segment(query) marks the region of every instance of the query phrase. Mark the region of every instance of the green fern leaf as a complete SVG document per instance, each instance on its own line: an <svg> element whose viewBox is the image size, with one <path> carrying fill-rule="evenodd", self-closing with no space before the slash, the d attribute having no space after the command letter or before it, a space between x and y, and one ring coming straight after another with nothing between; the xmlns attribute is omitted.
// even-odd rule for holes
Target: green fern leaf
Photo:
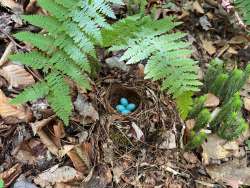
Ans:
<svg viewBox="0 0 250 188"><path fill-rule="evenodd" d="M50 89L50 92L48 96L48 101L54 111L63 121L67 126L69 123L69 117L71 114L73 107L71 101L70 93L70 89L63 77L56 73L52 73L46 77L46 80Z"/></svg>
<svg viewBox="0 0 250 188"><path fill-rule="evenodd" d="M63 29L60 22L56 19L55 18L50 16L34 15L24 15L26 16L22 16L22 20L23 19L28 22L38 27L43 28L47 31L51 33L55 33L56 34L62 31Z"/></svg>
<svg viewBox="0 0 250 188"><path fill-rule="evenodd" d="M150 78L154 80L163 80L162 89L166 90L176 98L180 95L186 92L194 92L199 91L199 86L202 84L198 80L197 72L198 68L197 63L188 57L191 55L189 43L182 41L186 34L180 32L165 34L181 23L174 23L172 16L165 19L159 20L152 20L149 16L141 19L137 17L127 19L123 20L120 23L114 24L114 28L110 31L110 35L114 34L118 35L118 32L128 34L128 36L124 35L124 39L112 40L115 44L108 50L112 51L125 50L124 55L119 59L122 61L127 61L127 64L132 64L137 63L143 60L148 60L145 70L146 78ZM112 43L107 41L104 35L104 41L103 39L104 46ZM109 35L109 30L104 30L103 34ZM133 29L124 29L125 25ZM128 26L127 23L133 24Z"/></svg>
<svg viewBox="0 0 250 188"><path fill-rule="evenodd" d="M53 0L39 0L37 1L40 6L51 13L56 18L61 21L63 21L67 19L68 13L67 9L62 6L58 4Z"/></svg>
<svg viewBox="0 0 250 188"><path fill-rule="evenodd" d="M34 101L45 96L49 93L49 88L45 82L43 81L41 82L39 82L32 86L26 89L20 94L13 99L11 100L11 104L21 104L30 101Z"/></svg>
<svg viewBox="0 0 250 188"><path fill-rule="evenodd" d="M193 93L191 92L187 92L185 93L184 93L176 98L176 100L177 108L180 114L180 116L184 121L187 118L188 114L192 107L193 102L192 97Z"/></svg>
<svg viewBox="0 0 250 188"><path fill-rule="evenodd" d="M25 53L19 53L11 55L9 57L10 60L15 61L21 62L23 64L27 66L29 66L35 69L42 69L47 67L48 58L46 57L41 53L37 51L31 51L33 52Z"/></svg>
<svg viewBox="0 0 250 188"><path fill-rule="evenodd" d="M18 40L30 43L31 44L41 50L45 52L47 52L51 53L54 49L52 48L51 50L51 48L53 45L54 40L51 37L42 35L43 34L36 34L29 32L20 32L14 35Z"/></svg>

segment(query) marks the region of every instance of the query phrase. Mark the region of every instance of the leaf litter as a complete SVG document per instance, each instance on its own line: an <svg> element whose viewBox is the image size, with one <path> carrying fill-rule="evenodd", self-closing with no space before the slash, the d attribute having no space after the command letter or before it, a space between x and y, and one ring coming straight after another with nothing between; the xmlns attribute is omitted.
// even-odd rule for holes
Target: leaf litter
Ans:
<svg viewBox="0 0 250 188"><path fill-rule="evenodd" d="M11 0L4 1L0 0L0 4L4 7L0 15L0 39L4 45L0 45L1 58L0 62L0 117L0 179L4 180L6 187L13 185L19 176L27 178L34 186L66 188L79 187L164 187L175 188L199 186L206 186L210 187L221 184L237 187L241 185L249 185L249 150L245 149L244 141L250 136L231 142L227 142L211 134L203 145L201 153L188 152L180 150L181 134L183 126L187 126L186 132L195 124L191 119L185 124L180 120L174 103L167 94L161 93L158 84L142 79L144 75L144 66L143 62L137 66L132 65L129 72L127 66L120 61L116 66L117 54L110 55L104 54L100 61L105 62L105 66L101 72L102 78L98 78L93 92L84 93L72 86L71 91L74 102L74 114L69 127L64 127L52 114L46 102L42 100L30 103L24 106L14 106L9 104L9 100L22 89L34 83L37 79L28 69L15 62L8 62L6 58L15 49L30 50L28 45L21 46L11 36L11 32L20 28L23 24L19 17L20 13L26 12L33 13L44 13L36 4L36 0L19 2ZM156 17L172 14L179 14L178 17L184 24L181 29L189 33L194 51L193 57L201 63L201 76L210 59L214 57L221 57L231 62L238 58L244 62L249 60L248 37L243 34L238 34L237 28L229 27L225 29L222 24L230 24L224 11L216 1L211 0L197 1L183 1L183 5L176 1L171 5L158 9ZM125 118L110 111L105 96L109 91L111 85L118 82L136 89L142 98L143 102L139 112L130 117ZM241 92L244 100L246 118L250 123L249 104L249 83L247 83ZM210 108L217 107L221 101L210 93L205 105ZM153 6L157 1L149 1L147 7ZM116 12L122 14L121 6ZM227 2L223 1L223 6L228 7Z"/></svg>

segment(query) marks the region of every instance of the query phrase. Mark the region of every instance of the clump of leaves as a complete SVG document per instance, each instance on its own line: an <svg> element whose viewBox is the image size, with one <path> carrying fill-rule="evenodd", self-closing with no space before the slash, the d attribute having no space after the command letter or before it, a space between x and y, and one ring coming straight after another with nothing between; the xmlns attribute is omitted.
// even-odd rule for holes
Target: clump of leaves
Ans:
<svg viewBox="0 0 250 188"><path fill-rule="evenodd" d="M105 21L104 16L116 18L108 3L121 3L121 0L95 0L87 1L79 0L75 1L69 0L38 0L39 5L51 14L48 16L35 15L23 16L22 18L32 24L45 30L45 33L41 33L21 32L14 35L18 40L31 43L36 49L27 53L18 53L10 56L10 60L18 61L27 66L37 69L42 69L45 75L45 78L31 87L26 89L11 102L17 104L35 100L42 97L47 97L49 103L56 114L68 125L70 116L73 106L71 101L69 84L64 80L69 77L82 88L87 90L91 89L88 76L91 71L90 57L95 60L96 56L94 45L101 41L101 28L109 29L110 25Z"/></svg>
<svg viewBox="0 0 250 188"><path fill-rule="evenodd" d="M196 132L192 131L190 134L190 138L189 142L185 145L185 149L190 150L194 149L198 147L206 140L207 136L207 134L202 130L198 132Z"/></svg>

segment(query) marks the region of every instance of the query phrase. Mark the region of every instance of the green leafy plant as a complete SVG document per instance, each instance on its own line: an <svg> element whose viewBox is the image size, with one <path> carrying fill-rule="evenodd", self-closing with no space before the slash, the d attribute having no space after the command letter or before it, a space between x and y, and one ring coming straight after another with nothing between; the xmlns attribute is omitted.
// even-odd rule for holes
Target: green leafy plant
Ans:
<svg viewBox="0 0 250 188"><path fill-rule="evenodd" d="M204 131L200 130L202 131L196 132L192 131L190 134L190 138L191 138L187 144L185 145L185 149L190 150L194 149L198 147L206 140L207 136L207 135Z"/></svg>
<svg viewBox="0 0 250 188"><path fill-rule="evenodd" d="M224 70L223 66L223 62L220 62L222 61L217 59L213 61L212 62L209 67L205 77L204 80L207 90L207 91L212 93L219 97L222 102L225 103L237 92L242 88L248 78L250 74L250 65L247 66L244 72L242 70L236 69L235 69L229 73Z"/></svg>
<svg viewBox="0 0 250 188"><path fill-rule="evenodd" d="M17 104L35 100L42 97L47 97L49 103L56 114L63 120L66 125L69 123L69 117L73 108L70 95L70 89L65 79L70 78L83 89L91 90L88 75L91 71L91 65L90 60L96 58L95 49L94 45L101 41L101 28L110 28L110 25L105 21L104 16L116 18L108 3L121 3L121 0L95 0L87 1L79 0L75 1L69 0L38 0L39 5L51 14L48 16L35 15L23 16L22 18L32 24L45 30L45 32L40 33L22 32L15 34L16 38L21 41L27 42L33 45L36 49L30 52L24 53L18 53L10 56L10 60L18 61L27 66L42 70L45 74L45 78L31 87L26 89L11 102Z"/></svg>
<svg viewBox="0 0 250 188"><path fill-rule="evenodd" d="M193 102L192 95L193 97L193 92L186 92L181 95L180 95L176 98L176 102L177 108L180 114L180 116L184 121L188 115L190 110L192 109Z"/></svg>
<svg viewBox="0 0 250 188"><path fill-rule="evenodd" d="M1 178L0 181L0 188L4 188L4 182Z"/></svg>
<svg viewBox="0 0 250 188"><path fill-rule="evenodd" d="M205 103L207 97L206 95L202 95L202 96L195 98L193 102L193 107L192 105L191 109L188 114L188 118L190 119L194 118L201 112L204 107L204 103Z"/></svg>
<svg viewBox="0 0 250 188"><path fill-rule="evenodd" d="M195 119L195 124L193 130L196 133L200 131L208 125L211 130L216 133L222 138L228 140L232 140L237 138L244 132L248 129L248 125L243 118L241 113L241 109L243 105L239 92L249 77L249 73L250 65L246 67L245 71L240 70L236 68L230 72L225 71L223 67L223 62L218 59L212 61L208 69L204 79L204 83L211 85L205 85L203 90L212 93L218 96L222 102L221 108L217 108L218 112L211 117L210 113L204 106L206 95L204 95L194 99L193 106L188 115L188 119L189 118ZM198 138L191 138L197 136L193 133L190 133L191 139L188 143L188 148L196 148L191 146L196 139L203 140Z"/></svg>
<svg viewBox="0 0 250 188"><path fill-rule="evenodd" d="M243 132L247 130L248 126L248 125L242 117L240 113L236 112L232 112L223 122L222 121L217 132L220 137L227 140L232 140L239 137Z"/></svg>
<svg viewBox="0 0 250 188"><path fill-rule="evenodd" d="M203 109L198 115L196 119L195 124L193 130L197 132L198 131L206 127L208 124L211 117L211 115L208 109Z"/></svg>
<svg viewBox="0 0 250 188"><path fill-rule="evenodd" d="M149 16L141 17L137 15L135 16L126 18L116 23L112 26L112 30L103 30L103 46L107 47L111 46L110 51L124 51L124 53L120 59L122 61L127 61L127 64L132 64L147 60L147 63L145 69L146 79L158 80L162 80L162 89L165 90L175 98L187 92L194 92L198 91L201 84L198 80L197 71L198 66L196 62L190 58L192 52L190 49L190 44L183 40L186 35L185 33L177 32L173 32L173 29L181 23L175 22L173 17L169 17L159 20L154 20ZM110 37L118 35L120 37Z"/></svg>

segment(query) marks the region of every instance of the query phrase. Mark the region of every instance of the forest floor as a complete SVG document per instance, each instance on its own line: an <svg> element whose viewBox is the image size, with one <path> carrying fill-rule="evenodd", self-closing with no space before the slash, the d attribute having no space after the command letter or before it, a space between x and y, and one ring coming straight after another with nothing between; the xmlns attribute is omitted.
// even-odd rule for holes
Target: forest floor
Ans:
<svg viewBox="0 0 250 188"><path fill-rule="evenodd" d="M120 188L131 187L159 188L212 187L231 187L250 186L250 150L245 141L250 137L249 132L235 141L226 142L215 135L210 135L207 140L199 149L192 151L185 151L182 146L185 142L185 130L192 124L192 120L184 122L180 119L175 104L167 94L161 91L158 83L143 79L144 75L144 68L143 64L129 66L118 61L116 54L109 54L101 50L99 55L101 64L101 68L95 81L94 89L87 93L80 93L72 82L72 98L75 110L71 119L69 126L65 127L61 121L56 118L44 99L23 106L15 107L8 104L8 98L12 98L24 88L42 77L40 72L20 65L16 62L8 62L7 55L18 49L30 48L30 46L19 43L13 39L12 34L22 30L37 31L33 26L27 25L20 18L20 14L29 14L44 13L36 4L36 0L26 1L0 0L4 6L0 6L0 147L0 177L5 183L5 187L28 188L40 187L75 188L79 187L94 188L116 187ZM196 0L192 1L173 1L166 6L162 6L156 10L156 17L162 17L166 15L175 15L183 24L178 28L188 34L187 40L192 44L193 52L192 57L199 62L201 79L210 60L216 57L224 59L229 68L234 66L245 67L246 62L250 60L250 39L239 25L232 14L227 13L220 3L214 0ZM117 114L113 108L114 104L125 93L131 95L135 103L140 104L135 112L125 117ZM248 123L250 120L249 112L250 108L249 95L250 86L246 85L242 94L245 103L244 116ZM125 14L125 9L120 7L116 7L117 14ZM148 11L157 1L150 0L147 7ZM210 98L209 104L217 103L216 98ZM20 117L27 122L19 121ZM11 117L4 116L11 113Z"/></svg>

